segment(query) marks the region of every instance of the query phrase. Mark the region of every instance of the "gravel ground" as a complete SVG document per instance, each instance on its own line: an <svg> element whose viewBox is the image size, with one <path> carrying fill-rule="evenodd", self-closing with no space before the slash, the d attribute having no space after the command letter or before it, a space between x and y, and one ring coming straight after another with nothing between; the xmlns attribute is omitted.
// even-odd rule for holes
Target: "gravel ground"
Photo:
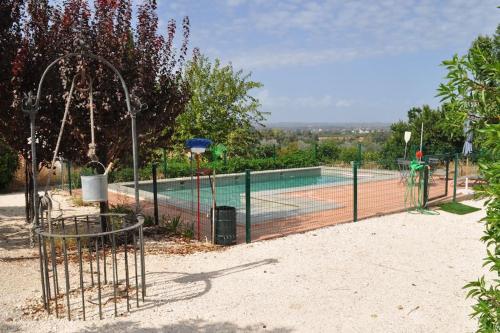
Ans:
<svg viewBox="0 0 500 333"><path fill-rule="evenodd" d="M278 239L237 246L221 252L197 253L186 256L172 255L151 255L146 258L148 294L144 305L119 318L69 322L65 319L46 318L43 314L36 320L22 316L21 308L40 294L38 260L28 258L33 255L33 250L25 248L26 229L22 217L24 199L22 195L2 195L0 199L0 304L0 332L20 331L33 332L305 332L472 332L476 321L469 319L470 301L465 300L464 284L485 272L481 267L486 247L479 241L483 228L477 221L484 216L484 210L463 216L442 212L438 215L424 215L401 213L323 229ZM470 205L482 207L483 201L467 201Z"/></svg>

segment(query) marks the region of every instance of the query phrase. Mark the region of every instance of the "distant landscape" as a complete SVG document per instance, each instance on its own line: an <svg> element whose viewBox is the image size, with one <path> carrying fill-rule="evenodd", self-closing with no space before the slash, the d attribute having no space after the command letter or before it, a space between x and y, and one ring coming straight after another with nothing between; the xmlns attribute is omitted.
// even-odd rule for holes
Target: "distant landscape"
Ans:
<svg viewBox="0 0 500 333"><path fill-rule="evenodd" d="M375 122L349 122L341 123L309 122L272 122L265 124L268 128L291 129L298 129L321 130L340 130L347 129L345 130L360 129L383 130L389 130L391 123Z"/></svg>

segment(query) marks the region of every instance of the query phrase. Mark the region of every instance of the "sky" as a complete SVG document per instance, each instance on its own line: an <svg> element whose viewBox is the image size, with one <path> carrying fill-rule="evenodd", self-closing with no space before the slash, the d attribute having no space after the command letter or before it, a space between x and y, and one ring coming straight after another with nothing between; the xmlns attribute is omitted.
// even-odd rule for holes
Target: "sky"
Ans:
<svg viewBox="0 0 500 333"><path fill-rule="evenodd" d="M435 97L437 88L445 74L441 61L452 57L455 53L464 54L474 38L480 34L492 34L500 20L499 3L495 0L375 0L371 1L343 0L320 0L316 1L282 0L158 0L160 25L163 30L171 17L180 23L184 15L189 16L191 24L191 46L199 47L204 54L211 58L219 58L226 63L231 62L235 68L252 73L252 79L263 83L264 87L250 92L261 101L263 111L270 112L268 122L391 122L405 118L408 108L425 104L438 107L440 101Z"/></svg>

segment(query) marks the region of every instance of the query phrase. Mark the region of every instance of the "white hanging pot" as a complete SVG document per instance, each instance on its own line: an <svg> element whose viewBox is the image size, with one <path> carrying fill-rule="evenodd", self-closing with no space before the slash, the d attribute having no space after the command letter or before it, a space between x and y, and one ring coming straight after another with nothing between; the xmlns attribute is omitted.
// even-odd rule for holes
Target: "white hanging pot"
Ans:
<svg viewBox="0 0 500 333"><path fill-rule="evenodd" d="M108 176L105 172L104 174L86 175L81 175L82 194L82 200L85 202L104 202L108 200ZM104 165L99 162L94 162L94 161L87 164L95 163L101 165L103 169L105 169Z"/></svg>

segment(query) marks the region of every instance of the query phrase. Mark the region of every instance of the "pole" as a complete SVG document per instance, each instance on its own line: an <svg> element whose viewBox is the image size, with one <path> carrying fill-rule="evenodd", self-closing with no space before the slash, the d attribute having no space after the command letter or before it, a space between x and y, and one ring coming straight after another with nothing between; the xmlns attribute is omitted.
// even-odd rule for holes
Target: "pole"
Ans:
<svg viewBox="0 0 500 333"><path fill-rule="evenodd" d="M420 145L420 152L423 153L422 148L423 150L423 125L424 125L422 120L421 129ZM419 161L421 161L421 157L420 156Z"/></svg>
<svg viewBox="0 0 500 333"><path fill-rule="evenodd" d="M138 214L140 209L139 202L139 187L138 164L138 147L136 125L136 113L131 112L132 134L133 156L134 178L134 185L135 207L135 214Z"/></svg>
<svg viewBox="0 0 500 333"><path fill-rule="evenodd" d="M246 211L245 209L246 215L245 213L246 219L246 243L250 243L251 241L251 199L250 194L251 196L251 183L250 170L246 169L248 170L245 170L245 193Z"/></svg>
<svg viewBox="0 0 500 333"><path fill-rule="evenodd" d="M216 193L216 171L214 166L213 170L213 174L212 193L213 198L212 203L212 243L215 244L216 242Z"/></svg>
<svg viewBox="0 0 500 333"><path fill-rule="evenodd" d="M158 208L158 200L157 193L158 195L157 180L157 164L153 162L152 167L153 189L154 209L154 219L155 225L159 225Z"/></svg>
<svg viewBox="0 0 500 333"><path fill-rule="evenodd" d="M34 213L34 222L35 226L39 227L38 206L38 196L37 175L37 171L36 146L35 121L37 110L33 109L30 113L30 124L31 146L32 172L33 178L33 203L34 207L33 211Z"/></svg>
<svg viewBox="0 0 500 333"><path fill-rule="evenodd" d="M200 157L197 153L196 157L197 165L197 173L196 171L197 177L197 240L200 241L200 177L199 173L200 161Z"/></svg>
<svg viewBox="0 0 500 333"><path fill-rule="evenodd" d="M458 171L459 155L457 152L455 155L454 163L454 167L453 192L453 202L456 202L457 181L458 175Z"/></svg>
<svg viewBox="0 0 500 333"><path fill-rule="evenodd" d="M355 222L357 221L358 205L357 185L357 162L355 161L352 162L353 172L353 221Z"/></svg>
<svg viewBox="0 0 500 333"><path fill-rule="evenodd" d="M450 159L448 155L446 158L446 163L445 180L445 197L449 196L448 195L448 191L449 175L449 169Z"/></svg>
<svg viewBox="0 0 500 333"><path fill-rule="evenodd" d="M423 176L424 180L423 187L423 195L422 193L423 199L422 204L422 208L426 208L427 207L428 197L428 190L429 170L428 165L427 162L424 166L423 171Z"/></svg>
<svg viewBox="0 0 500 333"><path fill-rule="evenodd" d="M68 183L69 191L70 195L72 195L72 185L71 168L71 162L69 159L67 162L68 181L69 185Z"/></svg>
<svg viewBox="0 0 500 333"><path fill-rule="evenodd" d="M191 226L193 229L194 232L194 188L193 169L193 154L191 151L190 156L190 174L191 182L190 180L191 188Z"/></svg>

